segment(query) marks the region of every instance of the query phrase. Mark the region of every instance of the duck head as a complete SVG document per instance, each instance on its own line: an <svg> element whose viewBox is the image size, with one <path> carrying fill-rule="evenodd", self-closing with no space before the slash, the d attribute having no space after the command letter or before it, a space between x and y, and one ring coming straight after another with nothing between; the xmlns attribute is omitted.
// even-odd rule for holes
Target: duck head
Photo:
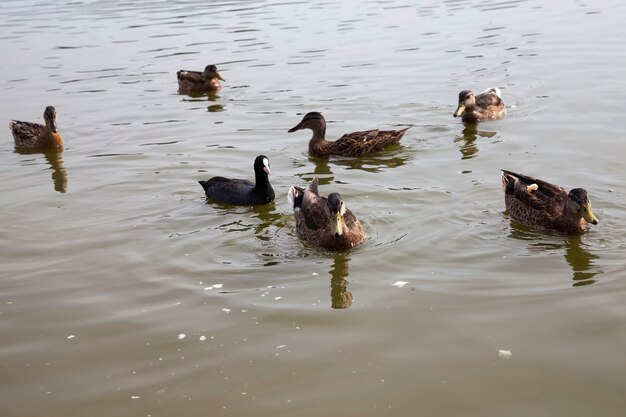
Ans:
<svg viewBox="0 0 626 417"><path fill-rule="evenodd" d="M254 164L254 169L256 173L260 173L263 172L267 175L266 176L271 174L270 167L270 163L268 158L264 155L260 155L256 157Z"/></svg>
<svg viewBox="0 0 626 417"><path fill-rule="evenodd" d="M326 205L327 213L329 217L330 221L330 227L332 235L337 238L343 235L344 231L344 224L343 217L346 211L345 205L339 193L332 193L328 195Z"/></svg>
<svg viewBox="0 0 626 417"><path fill-rule="evenodd" d="M458 106L456 110L453 115L454 117L458 117L462 116L466 109L467 108L471 108L475 106L475 98L471 90L464 90L459 93Z"/></svg>
<svg viewBox="0 0 626 417"><path fill-rule="evenodd" d="M55 108L52 106L47 106L44 112L44 118L46 125L48 125L53 133L57 133L58 132L57 121L57 114Z"/></svg>
<svg viewBox="0 0 626 417"><path fill-rule="evenodd" d="M217 67L214 65L208 65L205 67L204 74L208 76L206 77L212 78L216 78L222 81L225 81L219 73L218 74Z"/></svg>
<svg viewBox="0 0 626 417"><path fill-rule="evenodd" d="M308 112L303 118L299 124L288 130L289 133L304 129L310 129L314 132L317 132L323 135L325 134L326 124L325 120L322 114L318 112Z"/></svg>
<svg viewBox="0 0 626 417"><path fill-rule="evenodd" d="M597 226L598 220L592 211L591 204L588 197L587 191L581 188L577 188L571 190L568 194L568 198L564 210L566 216L572 218L582 218L587 222Z"/></svg>

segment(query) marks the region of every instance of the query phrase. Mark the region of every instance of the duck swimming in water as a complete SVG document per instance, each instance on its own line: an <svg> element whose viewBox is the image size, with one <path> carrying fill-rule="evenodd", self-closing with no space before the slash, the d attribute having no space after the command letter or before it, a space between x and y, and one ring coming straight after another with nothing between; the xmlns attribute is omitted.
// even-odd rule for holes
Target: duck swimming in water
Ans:
<svg viewBox="0 0 626 417"><path fill-rule="evenodd" d="M587 191L581 188L576 188L569 191L545 181L502 169L502 187L505 193L505 205L512 219L534 228L545 229L550 229L572 234L579 234L589 230L589 224L597 225L598 221L592 210Z"/></svg>
<svg viewBox="0 0 626 417"><path fill-rule="evenodd" d="M502 118L506 116L506 108L501 98L500 88L493 87L475 96L471 90L464 90L459 93L458 107L452 116L457 117L462 117L462 121L466 123L472 123Z"/></svg>
<svg viewBox="0 0 626 417"><path fill-rule="evenodd" d="M215 202L234 205L257 205L270 203L274 200L275 194L268 178L270 171L269 159L265 155L260 155L256 157L254 164L255 178L255 183L242 179L231 179L218 176L213 177L206 181L198 181L205 191L206 195Z"/></svg>
<svg viewBox="0 0 626 417"><path fill-rule="evenodd" d="M356 217L345 205L340 194L332 193L325 197L319 195L317 177L305 188L293 186L288 190L288 197L294 211L297 232L303 239L316 246L330 250L344 250L349 249L363 242L366 237L365 231Z"/></svg>
<svg viewBox="0 0 626 417"><path fill-rule="evenodd" d="M217 67L214 65L206 65L204 72L195 71L179 70L177 73L177 77L180 90L194 92L214 92L222 89L219 80L225 81L217 71Z"/></svg>
<svg viewBox="0 0 626 417"><path fill-rule="evenodd" d="M8 123L11 130L16 148L29 149L61 148L63 144L63 140L57 128L57 112L53 106L48 106L43 113L45 125L22 121L12 120Z"/></svg>
<svg viewBox="0 0 626 417"><path fill-rule="evenodd" d="M325 139L326 127L326 123L323 115L317 112L311 112L306 114L300 123L287 131L292 132L303 129L312 129L313 135L309 143L309 153L314 156L323 156L336 155L353 157L357 157L379 151L391 144L397 144L410 127L399 130L382 131L378 130L363 131L344 134L342 137L335 141L329 141Z"/></svg>

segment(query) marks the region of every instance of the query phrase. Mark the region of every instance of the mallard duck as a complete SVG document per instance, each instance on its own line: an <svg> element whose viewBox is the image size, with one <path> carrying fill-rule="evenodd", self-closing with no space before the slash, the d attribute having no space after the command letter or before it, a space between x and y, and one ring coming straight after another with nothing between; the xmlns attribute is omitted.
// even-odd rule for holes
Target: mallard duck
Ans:
<svg viewBox="0 0 626 417"><path fill-rule="evenodd" d="M365 241L366 235L364 229L354 214L346 208L340 194L332 193L325 197L320 196L318 192L318 181L316 177L306 188L291 186L288 192L288 198L293 208L296 221L296 230L301 237L312 244L330 250L346 250Z"/></svg>
<svg viewBox="0 0 626 417"><path fill-rule="evenodd" d="M217 71L216 65L207 65L204 72L180 70L177 73L178 83L181 90L200 92L212 92L220 90L221 86L219 80L225 81Z"/></svg>
<svg viewBox="0 0 626 417"><path fill-rule="evenodd" d="M587 231L590 223L596 225L598 220L592 211L587 191L581 188L575 188L568 192L562 188L539 179L511 172L506 170L502 170L502 186L505 193L505 204L511 218L532 227L542 229L552 229L562 232L575 234Z"/></svg>
<svg viewBox="0 0 626 417"><path fill-rule="evenodd" d="M336 141L329 141L325 139L326 125L324 117L319 112L311 112L306 114L300 123L287 131L292 132L303 129L312 129L313 135L309 143L309 153L314 156L322 156L335 155L357 157L377 151L381 150L388 145L398 143L403 136L410 127L399 130L384 131L374 130L349 133L345 134Z"/></svg>
<svg viewBox="0 0 626 417"><path fill-rule="evenodd" d="M44 117L45 125L23 121L11 120L8 127L11 129L16 147L25 149L48 148L60 148L63 144L63 140L57 129L57 112L53 106L47 106L44 112Z"/></svg>
<svg viewBox="0 0 626 417"><path fill-rule="evenodd" d="M230 179L218 176L213 177L206 181L198 181L205 191L206 195L214 201L225 204L240 205L252 205L267 204L274 200L275 194L268 178L270 171L269 159L265 155L260 155L256 157L254 164L255 178L255 183L242 179Z"/></svg>
<svg viewBox="0 0 626 417"><path fill-rule="evenodd" d="M459 98L458 107L452 116L457 117L462 116L462 121L472 123L494 119L499 119L506 116L506 108L501 98L500 88L493 87L475 96L471 90L464 90L459 93Z"/></svg>

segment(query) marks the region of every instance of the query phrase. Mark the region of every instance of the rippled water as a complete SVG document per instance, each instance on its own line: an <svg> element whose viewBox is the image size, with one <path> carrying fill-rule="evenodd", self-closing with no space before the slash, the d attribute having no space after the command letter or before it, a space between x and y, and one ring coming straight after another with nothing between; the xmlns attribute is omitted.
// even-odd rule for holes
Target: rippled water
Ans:
<svg viewBox="0 0 626 417"><path fill-rule="evenodd" d="M0 145L0 331L1 416L316 416L330 414L369 416L623 416L626 409L624 242L624 119L622 111L626 4L620 1L432 1L216 2L53 2L5 1L0 29L1 118L41 121L45 105L55 105L66 144L63 153L22 153L15 151L8 128ZM587 188L600 223L582 238L537 232L510 222L504 210L499 168L524 172L562 185ZM285 194L291 184L303 184L319 176L323 193L339 191L369 232L367 242L349 253L334 254L312 248L298 240ZM287 133L310 110L325 114L331 139L353 130L413 126L400 145L368 158L310 158L306 152L310 131ZM207 202L197 181L215 175L251 178L253 158L262 152L270 157L277 202L264 207L224 207ZM460 89L479 91L491 86L501 87L509 116L503 120L466 127L452 116ZM219 94L192 96L178 94L175 71L200 68L215 63L226 80Z"/></svg>

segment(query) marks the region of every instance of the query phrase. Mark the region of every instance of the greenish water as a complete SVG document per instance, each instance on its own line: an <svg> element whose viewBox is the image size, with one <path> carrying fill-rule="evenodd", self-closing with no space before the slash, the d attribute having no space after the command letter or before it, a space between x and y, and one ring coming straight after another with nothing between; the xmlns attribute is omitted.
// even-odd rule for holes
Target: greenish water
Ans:
<svg viewBox="0 0 626 417"><path fill-rule="evenodd" d="M622 112L626 5L619 1L412 2L394 0L375 2L56 2L6 1L0 30L1 118L40 121L46 105L55 105L66 144L63 153L16 153L8 128L0 145L0 415L5 416L317 416L329 414L368 416L623 416L626 408L624 241L624 118ZM527 173L569 188L585 187L601 222L582 238L535 232L511 222L505 214L499 168ZM288 188L318 176L323 194L338 191L369 232L367 242L349 253L333 254L313 248L298 240L286 196ZM413 127L398 146L364 159L308 157L309 132L286 133L309 111L322 111L328 122L328 138L359 129ZM253 158L262 152L270 157L276 202L264 207L223 207L207 202L197 181L216 175L251 178ZM492 86L501 88L509 117L471 127L452 117L460 89L480 91ZM200 68L215 63L226 80L220 93L192 97L178 93L175 71Z"/></svg>

